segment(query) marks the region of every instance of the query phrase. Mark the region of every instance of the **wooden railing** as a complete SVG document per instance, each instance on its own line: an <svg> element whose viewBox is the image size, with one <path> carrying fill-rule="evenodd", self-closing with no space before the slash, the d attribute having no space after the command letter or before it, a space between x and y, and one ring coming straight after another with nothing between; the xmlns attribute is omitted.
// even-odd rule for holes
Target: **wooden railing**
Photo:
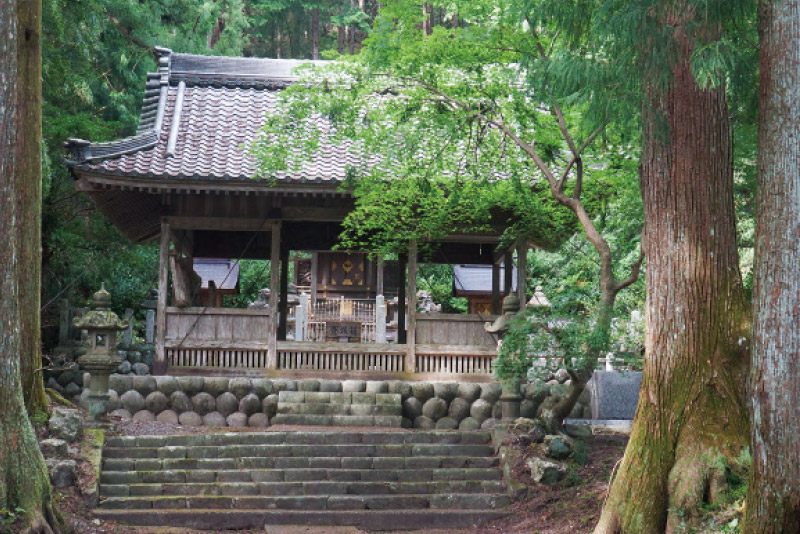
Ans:
<svg viewBox="0 0 800 534"><path fill-rule="evenodd" d="M310 320L315 321L375 321L375 301L362 299L347 299L341 296L340 298L320 300L312 304L309 304Z"/></svg>
<svg viewBox="0 0 800 534"><path fill-rule="evenodd" d="M166 309L166 325L165 342L176 341L183 346L186 342L205 341L234 341L239 342L264 341L268 340L269 324L268 326L269 311L263 310L189 307L191 308L177 308L171 307Z"/></svg>
<svg viewBox="0 0 800 534"><path fill-rule="evenodd" d="M495 320L496 316L487 316L456 314L416 314L416 343L420 345L442 345L479 347L495 349L497 345L497 339L485 331L484 322Z"/></svg>
<svg viewBox="0 0 800 534"><path fill-rule="evenodd" d="M417 314L417 343L413 346L375 343L375 324L367 322L361 323L361 343L325 342L325 321L308 321L307 342L282 341L273 346L275 357L270 361L269 312L262 310L203 308L167 308L164 356L173 372L203 373L264 373L284 376L289 375L340 378L356 377L381 379L418 377L424 379L490 380L496 349L494 339L483 330L483 322L492 318L441 314Z"/></svg>
<svg viewBox="0 0 800 534"><path fill-rule="evenodd" d="M405 350L398 350L398 345L390 345L326 343L286 343L278 344L278 369L283 370L305 370L353 373L371 372L380 373L401 373L405 371Z"/></svg>

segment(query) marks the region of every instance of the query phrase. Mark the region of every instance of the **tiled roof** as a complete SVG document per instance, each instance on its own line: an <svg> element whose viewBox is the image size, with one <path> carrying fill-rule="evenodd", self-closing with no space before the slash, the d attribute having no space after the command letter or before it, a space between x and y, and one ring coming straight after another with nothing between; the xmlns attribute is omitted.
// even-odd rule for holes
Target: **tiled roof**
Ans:
<svg viewBox="0 0 800 534"><path fill-rule="evenodd" d="M251 143L256 139L268 113L274 112L278 92L294 80L293 69L307 62L295 60L214 57L172 53L162 48L159 72L150 74L147 81L140 125L135 136L107 143L93 143L72 139L66 145L71 153L66 163L76 171L131 177L181 179L249 180L256 176L256 161L250 150ZM313 159L305 163L300 171L278 176L278 181L307 182L336 182L344 180L350 168L361 163L348 149L348 144L333 145L323 141ZM174 137L174 151L168 154L170 136ZM179 127L173 131L173 121L177 118Z"/></svg>

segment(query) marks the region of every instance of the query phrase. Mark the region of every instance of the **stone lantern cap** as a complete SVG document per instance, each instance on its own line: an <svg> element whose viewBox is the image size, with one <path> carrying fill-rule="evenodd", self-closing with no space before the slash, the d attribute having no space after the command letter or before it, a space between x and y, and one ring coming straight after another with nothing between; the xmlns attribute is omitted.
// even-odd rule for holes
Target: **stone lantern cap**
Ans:
<svg viewBox="0 0 800 534"><path fill-rule="evenodd" d="M528 303L529 306L544 307L549 307L552 305L543 292L542 286L536 286L534 294Z"/></svg>
<svg viewBox="0 0 800 534"><path fill-rule="evenodd" d="M92 311L88 312L82 317L77 318L72 322L76 328L87 329L124 330L129 326L129 320L121 320L109 307L111 300L111 294L105 289L104 283L100 290L93 295Z"/></svg>

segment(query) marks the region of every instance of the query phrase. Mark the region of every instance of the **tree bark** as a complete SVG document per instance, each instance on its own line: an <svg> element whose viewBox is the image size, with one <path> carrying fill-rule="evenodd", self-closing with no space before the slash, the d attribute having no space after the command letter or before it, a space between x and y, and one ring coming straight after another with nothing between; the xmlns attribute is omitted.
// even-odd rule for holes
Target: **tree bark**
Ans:
<svg viewBox="0 0 800 534"><path fill-rule="evenodd" d="M320 26L320 12L319 7L313 7L312 10L312 60L319 60L319 48Z"/></svg>
<svg viewBox="0 0 800 534"><path fill-rule="evenodd" d="M18 258L25 268L20 271L20 293L27 297L19 301L21 373L26 408L29 414L47 412L48 408L42 376L41 335L40 311L41 305L41 203L42 191L41 184L42 168L41 164L42 144L41 113L41 0L20 0L17 10L17 34L19 38L17 49L19 89L17 104L18 124L23 126L17 130L18 150L19 157L16 163L15 184L20 216L17 220Z"/></svg>
<svg viewBox="0 0 800 534"><path fill-rule="evenodd" d="M0 363L0 481L0 509L20 510L17 529L29 532L61 532L62 523L53 505L47 469L25 410L21 377L22 321L20 303L35 296L22 292L30 289L22 279L22 272L31 267L25 264L18 225L29 213L28 209L19 205L21 201L31 201L33 197L19 195L16 188L21 184L17 174L34 158L22 152L36 147L19 135L29 126L21 122L20 109L39 101L36 97L30 100L21 92L32 89L22 85L23 78L18 75L19 57L26 57L20 50L39 38L39 6L29 2L0 2L0 79L5 80L0 85L0 206L0 234L7 238L0 250ZM35 116L40 112L27 110Z"/></svg>
<svg viewBox="0 0 800 534"><path fill-rule="evenodd" d="M725 89L703 90L698 87L690 70L692 41L682 21L669 20L674 30L675 55L668 89L661 91L645 82L644 125L640 174L645 216L644 250L648 259L645 350L646 354L640 396L629 444L612 484L595 534L675 532L679 519L703 502L714 501L725 481L721 458L736 458L744 446L749 430L744 401L744 386L748 361L749 312L741 280L736 247L731 140ZM684 8L684 20L692 18Z"/></svg>
<svg viewBox="0 0 800 534"><path fill-rule="evenodd" d="M750 534L800 533L800 414L797 409L800 399L800 172L797 166L800 159L800 95L796 76L800 69L800 0L763 0L759 9L760 57L760 92L758 166L759 179L754 304L753 351L750 372L750 402L752 429L752 466L743 531Z"/></svg>

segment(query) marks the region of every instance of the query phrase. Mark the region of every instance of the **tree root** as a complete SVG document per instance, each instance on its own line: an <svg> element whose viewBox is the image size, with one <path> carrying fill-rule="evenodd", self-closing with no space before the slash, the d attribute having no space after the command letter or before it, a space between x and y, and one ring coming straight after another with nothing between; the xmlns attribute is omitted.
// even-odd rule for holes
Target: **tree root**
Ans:
<svg viewBox="0 0 800 534"><path fill-rule="evenodd" d="M55 390L51 388L46 388L45 390L48 397L51 403L60 405L72 408L76 405L68 400Z"/></svg>

